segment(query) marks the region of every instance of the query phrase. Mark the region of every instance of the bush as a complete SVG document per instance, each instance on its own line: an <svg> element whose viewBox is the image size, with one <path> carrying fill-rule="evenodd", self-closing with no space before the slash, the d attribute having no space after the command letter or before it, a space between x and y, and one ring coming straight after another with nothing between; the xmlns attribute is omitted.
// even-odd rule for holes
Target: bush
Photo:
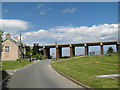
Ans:
<svg viewBox="0 0 120 90"><path fill-rule="evenodd" d="M111 47L110 46L107 52L107 53L110 57L111 55L112 54L114 53L114 49Z"/></svg>
<svg viewBox="0 0 120 90"><path fill-rule="evenodd" d="M53 58L51 54L50 57L51 60Z"/></svg>
<svg viewBox="0 0 120 90"><path fill-rule="evenodd" d="M15 60L18 61L20 61L20 59Z"/></svg>
<svg viewBox="0 0 120 90"><path fill-rule="evenodd" d="M36 54L34 57L38 60L42 60L43 59L43 55L39 54Z"/></svg>
<svg viewBox="0 0 120 90"><path fill-rule="evenodd" d="M41 59L42 61L43 57L40 53L39 58L40 61Z"/></svg>
<svg viewBox="0 0 120 90"><path fill-rule="evenodd" d="M36 54L35 57L38 61L39 58L39 54Z"/></svg>

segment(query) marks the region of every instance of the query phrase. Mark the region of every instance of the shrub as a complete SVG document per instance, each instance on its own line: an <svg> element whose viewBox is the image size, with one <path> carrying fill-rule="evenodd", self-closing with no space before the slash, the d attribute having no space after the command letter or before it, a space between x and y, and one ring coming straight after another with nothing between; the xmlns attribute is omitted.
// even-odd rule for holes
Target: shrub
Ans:
<svg viewBox="0 0 120 90"><path fill-rule="evenodd" d="M36 54L35 57L38 61L39 58L39 54Z"/></svg>
<svg viewBox="0 0 120 90"><path fill-rule="evenodd" d="M53 58L51 54L50 57L51 60Z"/></svg>
<svg viewBox="0 0 120 90"><path fill-rule="evenodd" d="M110 57L113 52L114 54L114 49L111 47L110 46L107 52L107 53Z"/></svg>
<svg viewBox="0 0 120 90"><path fill-rule="evenodd" d="M20 59L15 60L18 61L20 61Z"/></svg>
<svg viewBox="0 0 120 90"><path fill-rule="evenodd" d="M34 55L36 56L32 56L38 60L42 60L43 59L43 55L39 54Z"/></svg>
<svg viewBox="0 0 120 90"><path fill-rule="evenodd" d="M39 58L40 61L41 59L42 61L43 57L40 53Z"/></svg>

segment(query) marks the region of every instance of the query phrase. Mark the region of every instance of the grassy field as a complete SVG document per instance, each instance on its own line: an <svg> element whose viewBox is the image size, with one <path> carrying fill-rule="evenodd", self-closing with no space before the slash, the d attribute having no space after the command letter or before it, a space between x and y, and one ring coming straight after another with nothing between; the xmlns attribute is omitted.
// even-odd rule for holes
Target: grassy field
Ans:
<svg viewBox="0 0 120 90"><path fill-rule="evenodd" d="M99 75L110 74L114 74L118 73L118 54L114 54L111 56L106 55L102 56L97 55L81 57L76 57L65 59L62 61L60 61L59 60L63 60L62 59L58 59L58 60L59 61L59 62L55 62L50 65L56 70L61 72L78 81L80 81L80 82L93 88L118 88L118 79L112 78L102 78L94 77L94 75Z"/></svg>
<svg viewBox="0 0 120 90"><path fill-rule="evenodd" d="M26 60L23 60L20 64L19 61L2 61L2 70L15 69L17 69L25 66L34 62L30 62Z"/></svg>

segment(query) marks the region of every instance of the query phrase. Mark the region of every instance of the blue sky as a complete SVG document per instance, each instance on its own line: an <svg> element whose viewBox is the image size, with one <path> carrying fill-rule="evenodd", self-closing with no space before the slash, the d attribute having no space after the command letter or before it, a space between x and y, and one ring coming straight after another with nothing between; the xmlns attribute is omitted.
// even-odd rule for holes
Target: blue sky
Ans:
<svg viewBox="0 0 120 90"><path fill-rule="evenodd" d="M48 3L40 2L25 2L27 3L19 2L18 3L12 2L3 2L2 5L2 18L3 23L2 30L4 30L6 34L8 32L12 34L12 36L18 36L19 38L19 34L21 31L23 39L22 41L27 44L31 45L36 42L37 42L43 45L44 44L54 44L56 40L59 44L66 43L70 43L91 42L100 41L117 40L118 38L117 33L118 13L118 3L116 2L92 2L86 3L82 2L72 3L58 2L60 3L46 2ZM99 51L99 47L98 47L97 51L98 52ZM90 49L94 51L96 50L92 49Z"/></svg>
<svg viewBox="0 0 120 90"><path fill-rule="evenodd" d="M104 3L106 2L102 3L81 3L83 2L79 3L38 3L40 2L34 3L27 3L29 2L23 3L17 3L13 2L15 3L3 3L3 18L6 19L18 19L30 22L30 23L34 26L28 29L29 31L41 29L45 29L52 28L58 26L67 26L72 25L73 27L82 26L89 26L103 24L111 24L115 23L115 25L118 21L118 9L117 11L118 6L116 5L119 3ZM61 11L67 8L71 8L69 9L76 8L76 10L72 13L67 12L63 14L62 15ZM40 15L40 11L41 12L44 11L44 15ZM4 12L5 9L9 10L8 11L8 13ZM38 9L39 5L44 5L39 8Z"/></svg>

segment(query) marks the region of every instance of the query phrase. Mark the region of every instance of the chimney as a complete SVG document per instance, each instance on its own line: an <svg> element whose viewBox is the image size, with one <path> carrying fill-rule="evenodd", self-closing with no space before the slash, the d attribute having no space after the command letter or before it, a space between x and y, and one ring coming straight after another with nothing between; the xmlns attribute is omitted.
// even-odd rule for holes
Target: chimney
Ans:
<svg viewBox="0 0 120 90"><path fill-rule="evenodd" d="M9 38L11 38L11 36L8 32L6 35L6 39Z"/></svg>
<svg viewBox="0 0 120 90"><path fill-rule="evenodd" d="M14 41L18 42L18 37L14 37Z"/></svg>

